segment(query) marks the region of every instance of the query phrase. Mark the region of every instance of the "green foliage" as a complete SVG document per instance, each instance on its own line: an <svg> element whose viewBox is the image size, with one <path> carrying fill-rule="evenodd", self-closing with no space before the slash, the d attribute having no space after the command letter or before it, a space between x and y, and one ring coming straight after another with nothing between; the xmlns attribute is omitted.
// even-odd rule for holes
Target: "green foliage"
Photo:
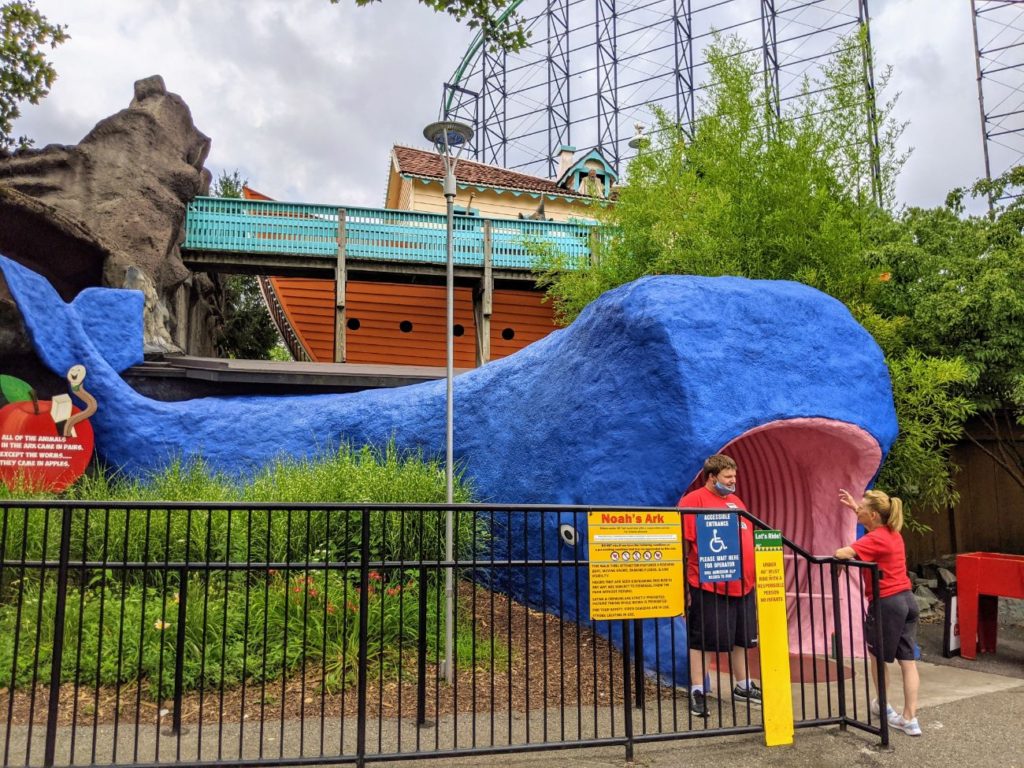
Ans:
<svg viewBox="0 0 1024 768"><path fill-rule="evenodd" d="M691 136L660 112L651 138L631 163L616 205L598 212L610 233L596 249L592 263L573 269L548 252L542 279L562 321L572 320L589 302L608 289L646 275L674 273L797 280L842 299L883 348L889 363L900 432L878 482L904 499L909 510L945 505L956 499L948 450L963 434L963 424L977 406L972 389L995 386L1005 391L1020 379L1010 372L996 380L978 376L980 362L1024 365L1016 336L1024 337L1024 326L1015 315L1021 278L1010 269L1021 227L999 227L1004 254L995 254L992 240L976 232L985 222L961 220L951 208L933 212L910 211L897 218L892 212L894 182L906 157L895 146L904 126L892 119L893 100L875 107L864 86L867 39L861 34L839 43L820 81L809 81L778 117L759 71L760 59L736 38L717 38L708 51L709 78ZM945 267L954 251L964 253L950 268ZM884 90L889 72L878 78ZM996 263L1003 272L987 274Z"/></svg>
<svg viewBox="0 0 1024 768"><path fill-rule="evenodd" d="M880 487L895 490L910 511L943 508L955 498L953 483L953 467L948 459L949 451L962 436L964 422L974 411L974 404L962 393L974 378L973 372L963 360L924 357L918 350L910 350L901 356L888 358L900 433L888 456L878 480ZM918 530L927 529L920 516L907 516L908 527Z"/></svg>
<svg viewBox="0 0 1024 768"><path fill-rule="evenodd" d="M631 163L616 205L605 210L602 218L616 233L591 266L580 270L563 269L556 262L544 276L561 318L572 319L587 304L610 287L650 274L744 275L752 278L800 280L847 300L862 295L872 275L862 256L885 214L875 208L864 186L870 183L865 123L860 121L864 100L860 54L855 40L837 54L827 72L827 82L806 82L802 96L789 103L779 120L758 71L759 57L746 53L739 38L719 38L707 51L709 75L701 111L691 136L660 111L651 142ZM889 146L880 150L885 187L902 162ZM884 106L877 117L892 142L900 131Z"/></svg>
<svg viewBox="0 0 1024 768"><path fill-rule="evenodd" d="M965 382L964 393L979 417L963 435L1002 467L1017 484L1024 488L1024 453L1016 437L1015 423L1024 419L1024 281L1024 201L1008 193L1024 183L1024 167L1014 168L996 179L979 181L970 190L956 189L948 196L946 206L930 210L910 209L900 218L898 235L878 250L877 257L892 277L873 299L882 312L907 317L906 342L925 355L955 357L965 363L971 374ZM985 216L964 216L963 199L969 194L995 201L1008 197Z"/></svg>
<svg viewBox="0 0 1024 768"><path fill-rule="evenodd" d="M279 339L270 349L268 355L268 359L281 362L285 362L293 360L293 358L290 352L284 344L283 340Z"/></svg>
<svg viewBox="0 0 1024 768"><path fill-rule="evenodd" d="M201 461L186 464L179 461L141 481L103 474L82 477L64 494L73 500L125 502L204 502L301 503L444 503L446 496L444 469L438 460L404 455L391 444L381 451L343 446L336 454L318 459L277 461L243 484L210 471ZM244 562L249 556L274 561L358 557L360 512L329 514L322 510L275 515L258 509L250 514L226 511L136 510L126 509L95 512L87 529L85 517L77 517L72 530L73 548L102 557L103 551L132 561L197 559ZM371 546L386 559L414 558L427 546L437 555L443 542L444 513L425 512L414 516L378 513L371 515ZM51 510L36 508L8 515L3 551L8 558L20 558L23 539L27 556L37 558L58 551L59 517ZM48 499L48 494L30 494L0 485L0 499ZM453 495L456 503L470 502L472 494L460 478ZM457 541L471 540L474 521L462 519Z"/></svg>
<svg viewBox="0 0 1024 768"><path fill-rule="evenodd" d="M218 341L218 350L221 355L231 358L257 360L280 359L275 357L275 349L283 345L279 333L270 316L258 284L258 277L251 275L228 275L222 279L224 293L226 321L223 333ZM283 359L291 360L290 354Z"/></svg>
<svg viewBox="0 0 1024 768"><path fill-rule="evenodd" d="M37 399L32 387L25 381L9 375L0 375L0 392L7 403L13 403Z"/></svg>
<svg viewBox="0 0 1024 768"><path fill-rule="evenodd" d="M183 690L266 684L305 669L324 669L323 688L328 694L355 683L359 664L359 569L272 571L264 576L217 573L210 576L189 575L186 598ZM88 586L73 586L68 590L61 682L110 686L140 681L149 696L158 700L172 695L181 586L175 574L161 584L114 583L97 572ZM404 657L403 679L413 674L416 643L419 633L418 608L421 585L415 571L393 571L385 575L371 570L367 601L367 671L370 680L397 680L399 657ZM55 615L56 589L53 580L27 579L10 587L10 595L21 599L0 605L0 686L25 687L50 677L54 623L39 619ZM458 642L475 648L477 663L507 659L508 647L483 635L475 640L469 598L459 600L457 622ZM442 582L428 577L426 588L428 662L436 662L443 657L443 619ZM471 661L468 653L460 655L464 663Z"/></svg>
<svg viewBox="0 0 1024 768"><path fill-rule="evenodd" d="M236 169L230 174L223 170L220 175L216 180L213 187L210 192L212 196L225 198L238 199L242 198L243 194L243 188L248 183L240 176L240 172Z"/></svg>
<svg viewBox="0 0 1024 768"><path fill-rule="evenodd" d="M471 29L479 29L493 51L517 52L526 45L531 33L525 29L525 21L516 13L505 14L509 4L507 0L418 0L423 4L436 11L447 13ZM356 0L357 6L365 6L382 0ZM330 0L332 4L337 4L341 0Z"/></svg>
<svg viewBox="0 0 1024 768"><path fill-rule="evenodd" d="M982 411L1003 408L1022 410L1024 403L1017 395L1024 384L1024 243L1019 218L1024 209L1018 201L990 216L964 218L948 207L931 210L910 209L903 217L904 236L886 247L883 253L893 277L879 301L889 312L905 314L912 319L912 343L927 354L958 355L978 373L970 395Z"/></svg>
<svg viewBox="0 0 1024 768"><path fill-rule="evenodd" d="M209 471L201 462L176 463L140 482L102 473L81 479L66 495L83 503L73 516L70 550L74 558L98 563L107 560L154 564L184 562L280 564L261 572L256 569L190 572L185 578L186 600L185 688L269 681L308 665L325 666L324 686L330 691L353 681L357 664L362 511L328 513L323 510L188 510L189 502L362 503L443 503L446 493L443 467L438 461L402 454L391 444L383 450L341 448L335 455L317 460L278 461L242 485ZM183 585L179 571L114 570L95 567L71 573L62 680L89 683L144 682L151 696L169 695L173 678L175 636ZM417 569L401 565L370 573L367 594L370 674L395 680L398 655L416 641L419 591L427 590L429 659L437 660L442 574L432 569L422 584ZM38 631L38 666L35 662L39 617L54 616L56 595L52 571L43 579L38 570L12 567L0 577L0 686L49 678L53 625L43 620ZM393 562L444 559L444 512L391 510L369 513L370 549L374 560ZM0 548L8 560L53 560L60 543L61 511L45 508L46 494L36 494L39 505L7 510L2 521ZM455 550L465 557L488 542L487 532L474 515L460 514L455 519ZM182 501L182 509L132 510L131 501ZM471 646L475 629L461 604L458 643ZM477 660L507 653L502 645L476 644ZM89 509L89 500L127 502L127 509ZM455 502L470 502L470 490L457 478ZM0 487L0 498L25 498L23 492Z"/></svg>
<svg viewBox="0 0 1024 768"><path fill-rule="evenodd" d="M893 118L896 102L895 96L878 106L876 102L880 94L886 92L893 71L889 66L878 75L873 94L866 88L864 76L867 58L871 55L866 26L856 36L845 39L834 48L832 57L824 64L822 77L805 88L799 109L800 120L813 129L816 125L821 142L819 150L836 177L839 187L862 207L877 199L889 211L895 203L894 188L899 172L909 155L898 150L897 143L906 126ZM872 173L872 166L877 164L879 172L876 178Z"/></svg>
<svg viewBox="0 0 1024 768"><path fill-rule="evenodd" d="M51 24L35 7L33 0L14 0L0 5L0 154L16 147L29 147L33 142L27 137L14 138L10 135L14 122L20 115L19 103L26 101L36 105L47 94L58 75L46 58L45 51L47 45L51 50L68 39L65 26Z"/></svg>
<svg viewBox="0 0 1024 768"><path fill-rule="evenodd" d="M259 360L275 359L275 349L284 347L280 335L271 318L259 287L258 278L252 275L228 275L221 278L224 293L225 319L224 329L217 343L219 353L228 358ZM222 171L211 191L212 196L240 199L245 182L237 171L230 174ZM283 359L291 359L290 354Z"/></svg>

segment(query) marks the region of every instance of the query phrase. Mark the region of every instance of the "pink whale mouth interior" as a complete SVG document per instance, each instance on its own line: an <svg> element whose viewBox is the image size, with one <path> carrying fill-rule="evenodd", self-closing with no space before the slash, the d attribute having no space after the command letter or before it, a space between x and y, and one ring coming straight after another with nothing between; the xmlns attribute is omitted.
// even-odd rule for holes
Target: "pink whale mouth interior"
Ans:
<svg viewBox="0 0 1024 768"><path fill-rule="evenodd" d="M750 512L810 554L830 556L839 548L850 544L856 537L856 519L853 512L839 503L839 488L847 489L858 498L878 470L882 458L879 444L867 431L848 423L818 418L803 418L772 422L749 431L731 441L720 450L734 458L739 466L737 492ZM834 630L829 568L807 567L806 560L786 550L787 602L791 650L808 652L808 638L815 636L818 653L824 652ZM847 575L839 579L844 645L851 641L857 656L862 652L861 604L862 592L858 572L847 582ZM697 477L690 488L700 485Z"/></svg>

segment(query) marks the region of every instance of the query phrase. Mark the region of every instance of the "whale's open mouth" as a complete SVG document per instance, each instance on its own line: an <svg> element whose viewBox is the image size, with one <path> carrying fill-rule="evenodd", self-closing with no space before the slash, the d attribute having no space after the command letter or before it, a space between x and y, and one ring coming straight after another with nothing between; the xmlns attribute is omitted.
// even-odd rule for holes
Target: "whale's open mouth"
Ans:
<svg viewBox="0 0 1024 768"><path fill-rule="evenodd" d="M881 460L881 450L876 440L863 429L847 423L822 418L799 418L772 422L749 431L729 442L720 450L734 458L739 466L737 492L753 514L780 531L794 543L813 554L830 555L838 548L849 544L855 536L856 520L853 514L839 503L839 489L844 487L856 495L862 492L878 470Z"/></svg>
<svg viewBox="0 0 1024 768"><path fill-rule="evenodd" d="M880 465L882 454L878 442L867 431L848 423L820 418L798 418L772 422L749 431L731 441L720 450L736 460L738 467L737 493L753 514L810 554L828 556L854 540L856 535L856 515L839 503L839 488L847 489L857 497L874 477ZM813 615L808 605L811 598L829 600L832 592L828 569L809 568L805 560L786 552L788 606L791 646L796 641L799 627L806 641ZM847 602L853 602L854 616L860 616L861 591L859 578L850 579L848 588L845 576L839 589L843 616L847 615ZM831 617L819 615L813 633L832 632ZM859 620L850 628L855 649L860 647L861 629ZM796 595L800 595L801 611L796 606ZM700 485L697 477L690 488Z"/></svg>

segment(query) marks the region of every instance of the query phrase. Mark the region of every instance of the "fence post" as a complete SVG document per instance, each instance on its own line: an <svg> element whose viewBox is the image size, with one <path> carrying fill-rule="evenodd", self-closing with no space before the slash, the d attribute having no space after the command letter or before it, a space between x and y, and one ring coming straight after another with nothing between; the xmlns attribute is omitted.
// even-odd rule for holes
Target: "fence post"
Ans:
<svg viewBox="0 0 1024 768"><path fill-rule="evenodd" d="M417 726L426 726L425 708L426 688L427 627L427 575L426 568L421 565L419 571L418 618L417 653Z"/></svg>
<svg viewBox="0 0 1024 768"><path fill-rule="evenodd" d="M362 508L360 568L360 584L358 659L357 726L356 765L361 768L365 765L366 745L366 719L368 639L368 610L370 539L370 510Z"/></svg>
<svg viewBox="0 0 1024 768"><path fill-rule="evenodd" d="M63 655L67 589L68 580L72 511L71 506L65 506L63 510L58 565L56 602L54 620L54 634L52 651L46 733L45 737L44 766L48 768L54 765L59 697Z"/></svg>
<svg viewBox="0 0 1024 768"><path fill-rule="evenodd" d="M830 565L830 570L832 589L832 594L835 647L835 653L837 668L837 684L839 704L840 730L847 730L845 691L845 669L842 633L842 614L839 597L839 564L834 561Z"/></svg>
<svg viewBox="0 0 1024 768"><path fill-rule="evenodd" d="M878 678L877 685L880 714L880 727L881 743L883 747L889 747L889 727L887 713L887 694L885 682L885 663L880 659L876 665ZM877 564L871 564L872 580L872 594L871 609L874 614L875 633L874 644L880 655L883 647L882 630L882 622L880 600L880 574Z"/></svg>
<svg viewBox="0 0 1024 768"><path fill-rule="evenodd" d="M347 233L346 228L347 222L346 209L340 207L337 211L338 222L336 262L335 267L335 290L334 339L333 362L338 363L344 363L347 357L346 342L346 318L347 262L346 256L347 240Z"/></svg>
<svg viewBox="0 0 1024 768"><path fill-rule="evenodd" d="M633 759L634 746L633 741L633 725L631 701L632 696L630 663L631 659L631 647L628 620L622 620L621 625L622 636L623 682L623 704L625 737L626 761L631 763Z"/></svg>
<svg viewBox="0 0 1024 768"><path fill-rule="evenodd" d="M492 261L492 221L488 219L483 221L483 268L480 280L473 292L474 306L474 317L476 325L476 362L477 368L490 361L491 354L490 332L493 309L493 290L494 286Z"/></svg>
<svg viewBox="0 0 1024 768"><path fill-rule="evenodd" d="M171 733L178 736L181 732L181 726L183 686L183 678L187 599L187 568L180 568L179 575L178 610L176 631L173 709Z"/></svg>
<svg viewBox="0 0 1024 768"><path fill-rule="evenodd" d="M645 703L644 668L643 654L644 654L642 620L638 619L633 619L633 645L634 673L635 705L638 709L642 709Z"/></svg>

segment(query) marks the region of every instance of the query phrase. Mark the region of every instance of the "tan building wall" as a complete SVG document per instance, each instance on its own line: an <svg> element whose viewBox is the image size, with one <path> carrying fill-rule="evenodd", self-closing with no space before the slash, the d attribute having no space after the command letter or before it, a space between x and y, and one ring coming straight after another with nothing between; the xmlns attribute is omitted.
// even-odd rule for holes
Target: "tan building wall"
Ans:
<svg viewBox="0 0 1024 768"><path fill-rule="evenodd" d="M469 209L476 209L481 217L492 218L517 219L520 213L527 215L534 213L540 207L541 197L536 193L505 191L470 186L458 189L454 205ZM403 178L392 168L389 179L387 196L388 206L400 209L443 214L447 211L441 181L412 178ZM555 221L566 222L572 219L595 220L594 202L583 198L554 198L544 195L545 217Z"/></svg>

